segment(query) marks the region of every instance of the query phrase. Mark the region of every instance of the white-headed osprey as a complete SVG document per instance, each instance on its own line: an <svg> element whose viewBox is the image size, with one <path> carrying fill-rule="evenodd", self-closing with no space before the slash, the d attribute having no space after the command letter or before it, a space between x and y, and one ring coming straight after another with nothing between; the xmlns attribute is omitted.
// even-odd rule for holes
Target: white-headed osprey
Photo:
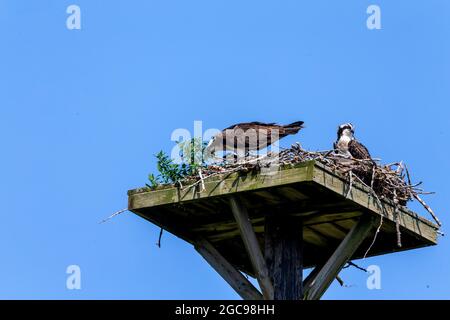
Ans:
<svg viewBox="0 0 450 320"><path fill-rule="evenodd" d="M303 121L299 121L286 125L279 125L275 123L256 122L240 123L236 124L224 129L216 135L212 137L206 148L206 152L209 154L213 154L217 151L229 151L241 153L242 155L246 155L250 151L260 150L269 146L273 143L286 136L296 134L299 130L303 128Z"/></svg>
<svg viewBox="0 0 450 320"><path fill-rule="evenodd" d="M334 144L334 149L342 154L346 155L350 155L352 157L356 159L372 159L368 150L365 146L355 139L354 134L354 126L350 123L346 123L338 126L337 136L337 140Z"/></svg>

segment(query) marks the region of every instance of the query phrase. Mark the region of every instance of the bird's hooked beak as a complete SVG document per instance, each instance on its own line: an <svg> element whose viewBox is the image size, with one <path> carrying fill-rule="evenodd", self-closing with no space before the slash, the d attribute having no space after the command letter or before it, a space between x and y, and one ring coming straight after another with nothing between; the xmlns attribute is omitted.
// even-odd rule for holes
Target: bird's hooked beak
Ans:
<svg viewBox="0 0 450 320"><path fill-rule="evenodd" d="M354 128L353 124L349 123L350 127L350 130L353 135L355 132L355 126Z"/></svg>

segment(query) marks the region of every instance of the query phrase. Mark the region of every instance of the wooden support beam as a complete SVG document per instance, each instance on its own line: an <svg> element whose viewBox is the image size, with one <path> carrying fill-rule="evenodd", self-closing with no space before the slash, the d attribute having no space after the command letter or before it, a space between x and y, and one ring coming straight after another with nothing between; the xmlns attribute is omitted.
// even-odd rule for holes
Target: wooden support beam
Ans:
<svg viewBox="0 0 450 320"><path fill-rule="evenodd" d="M270 280L267 267L258 241L250 220L246 209L238 199L234 197L230 197L230 205L242 237L246 249L249 256L262 292L265 299L273 299L273 286Z"/></svg>
<svg viewBox="0 0 450 320"><path fill-rule="evenodd" d="M319 264L315 267L314 268L303 281L303 288L307 288L310 287L311 283L315 280L317 276L323 267L325 263L326 262ZM335 279L338 280L338 275L336 275Z"/></svg>
<svg viewBox="0 0 450 320"><path fill-rule="evenodd" d="M346 236L313 280L308 282L308 287L305 288L305 299L310 300L319 300L326 290L338 274L347 261L349 261L353 255L372 228L373 224L373 217L369 215L363 215Z"/></svg>
<svg viewBox="0 0 450 320"><path fill-rule="evenodd" d="M320 264L315 267L314 268L303 281L303 286L304 288L308 288L312 285L311 284L317 276L322 268L323 268L324 264Z"/></svg>
<svg viewBox="0 0 450 320"><path fill-rule="evenodd" d="M272 281L274 290L274 300L300 300L302 296L303 246L303 228L301 218L283 215L272 215L266 217L265 232L265 253L266 263L268 267L269 275Z"/></svg>
<svg viewBox="0 0 450 320"><path fill-rule="evenodd" d="M252 285L248 279L226 260L214 246L210 242L203 238L197 238L194 244L195 248L198 252L235 291L245 300L262 300L262 294Z"/></svg>

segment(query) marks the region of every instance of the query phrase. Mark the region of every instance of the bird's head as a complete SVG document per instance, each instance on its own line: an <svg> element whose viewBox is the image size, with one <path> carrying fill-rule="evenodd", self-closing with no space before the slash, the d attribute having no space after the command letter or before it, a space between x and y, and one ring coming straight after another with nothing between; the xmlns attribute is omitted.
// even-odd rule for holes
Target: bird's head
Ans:
<svg viewBox="0 0 450 320"><path fill-rule="evenodd" d="M342 136L344 136L353 137L355 130L354 126L350 123L344 123L346 124L341 124L338 128L338 129L337 133L338 139Z"/></svg>

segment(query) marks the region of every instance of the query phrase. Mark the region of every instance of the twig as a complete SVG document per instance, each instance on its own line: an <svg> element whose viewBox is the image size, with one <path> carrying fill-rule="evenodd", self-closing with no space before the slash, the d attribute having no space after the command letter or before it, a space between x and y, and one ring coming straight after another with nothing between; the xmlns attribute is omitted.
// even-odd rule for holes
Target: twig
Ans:
<svg viewBox="0 0 450 320"><path fill-rule="evenodd" d="M373 188L375 179L375 175L376 171L375 168L377 167L373 166L372 169L371 185L370 186L372 192L371 193L373 192Z"/></svg>
<svg viewBox="0 0 450 320"><path fill-rule="evenodd" d="M162 228L160 228L160 231L158 241L156 244L158 247L159 248L161 248L161 241L164 229Z"/></svg>
<svg viewBox="0 0 450 320"><path fill-rule="evenodd" d="M345 198L348 198L352 190L353 182L353 174L351 170L349 173L349 188L346 194Z"/></svg>
<svg viewBox="0 0 450 320"><path fill-rule="evenodd" d="M438 226L442 226L441 222L439 220L432 210L420 197L417 193L413 193L413 197L420 203L421 203L424 208L429 212L435 221L438 225ZM405 169L407 178L408 180L408 184L411 185L411 179L409 171L406 165L405 164Z"/></svg>
<svg viewBox="0 0 450 320"><path fill-rule="evenodd" d="M365 272L368 272L367 269L364 268L359 266L351 261L348 261L346 266L342 267L345 268L347 268L351 266L355 267L356 268Z"/></svg>
<svg viewBox="0 0 450 320"><path fill-rule="evenodd" d="M201 187L202 187L201 191L204 191L206 189L205 186L204 179L203 177L201 168L199 168L198 171L201 183Z"/></svg>
<svg viewBox="0 0 450 320"><path fill-rule="evenodd" d="M393 202L394 200L394 215L396 227L397 242L397 246L400 247L402 247L401 239L400 222L399 214L398 209L398 204L399 202L397 196L397 192L394 188L393 194L394 192L394 197Z"/></svg>
<svg viewBox="0 0 450 320"><path fill-rule="evenodd" d="M381 216L380 221L380 223L376 231L373 239L372 242L369 247L365 253L363 257L364 260L371 249L375 242L377 238L377 236L381 229L383 222L383 216Z"/></svg>
<svg viewBox="0 0 450 320"><path fill-rule="evenodd" d="M420 202L425 209L429 212L435 221L438 225L438 226L442 226L441 222L440 221L434 213L432 209L418 196L420 195L414 194L413 193L413 197L417 199L416 200Z"/></svg>
<svg viewBox="0 0 450 320"><path fill-rule="evenodd" d="M335 278L337 280L341 287L344 287L345 285L344 281L342 279L338 274Z"/></svg>
<svg viewBox="0 0 450 320"><path fill-rule="evenodd" d="M125 208L123 209L118 211L114 213L105 219L99 222L99 224L101 224L109 220L122 213L129 210L127 209L129 208Z"/></svg>

